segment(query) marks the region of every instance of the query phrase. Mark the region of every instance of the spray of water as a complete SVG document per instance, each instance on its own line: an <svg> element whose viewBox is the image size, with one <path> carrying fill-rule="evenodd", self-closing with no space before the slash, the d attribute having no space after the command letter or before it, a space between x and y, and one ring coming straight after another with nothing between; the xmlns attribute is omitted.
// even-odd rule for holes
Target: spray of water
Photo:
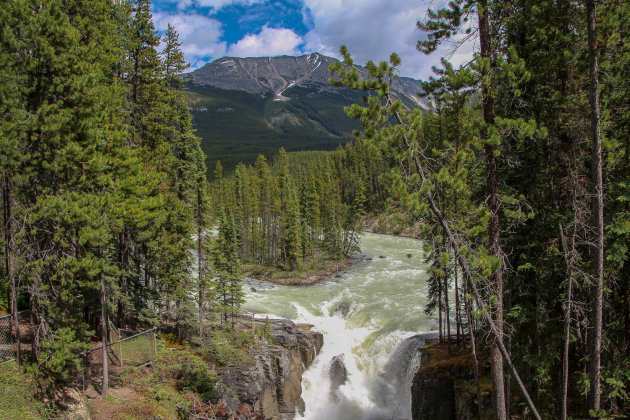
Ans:
<svg viewBox="0 0 630 420"><path fill-rule="evenodd" d="M306 405L303 419L347 420L410 419L410 390L411 380L419 364L418 349L432 333L418 335L418 332L436 330L436 320L425 315L422 310L426 300L426 274L421 242L411 239L369 234L362 238L361 249L371 260L356 264L341 276L311 287L275 286L249 279L247 290L257 290L248 292L246 307L271 316L288 318L314 325L314 329L324 333L324 345L320 353L303 376L303 395ZM348 375L346 381L331 398L330 364L332 357L342 355Z"/></svg>

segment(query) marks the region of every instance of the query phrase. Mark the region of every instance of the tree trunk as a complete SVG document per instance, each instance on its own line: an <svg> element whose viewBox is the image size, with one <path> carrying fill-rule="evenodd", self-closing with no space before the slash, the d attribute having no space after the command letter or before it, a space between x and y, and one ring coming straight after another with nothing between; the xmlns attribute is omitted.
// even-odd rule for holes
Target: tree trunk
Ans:
<svg viewBox="0 0 630 420"><path fill-rule="evenodd" d="M439 318L438 316L439 324L439 342L443 344L443 332L442 311L442 282L438 279L438 310Z"/></svg>
<svg viewBox="0 0 630 420"><path fill-rule="evenodd" d="M480 385L480 380L478 364L478 360L476 350L476 342L473 327L473 323L471 315L470 303L465 298L465 309L467 317L468 323L468 327L469 335L471 343L471 348L473 359L473 370L477 396L478 408L478 412L479 420L483 420L483 403ZM457 261L456 264L457 267Z"/></svg>
<svg viewBox="0 0 630 420"><path fill-rule="evenodd" d="M197 208L198 244L198 271L199 311L198 315L199 319L199 332L200 338L203 338L203 307L205 299L205 287L203 275L204 271L204 265L203 230L202 200L201 186L198 185L197 194Z"/></svg>
<svg viewBox="0 0 630 420"><path fill-rule="evenodd" d="M21 345L19 325L17 290L14 265L13 250L13 233L12 212L11 193L10 180L7 171L3 172L3 189L2 194L3 198L3 202L5 253L5 262L6 274L10 284L10 312L12 316L12 321L14 330L16 346L16 355L17 365L20 366L21 360Z"/></svg>
<svg viewBox="0 0 630 420"><path fill-rule="evenodd" d="M107 326L107 315L106 300L105 277L101 271L100 278L100 294L101 316L102 353L103 369L102 393L101 394L102 398L106 398L108 391L108 369L107 346L107 335L108 331ZM102 258L102 250L99 250L100 257Z"/></svg>
<svg viewBox="0 0 630 420"><path fill-rule="evenodd" d="M455 260L454 267L454 277L455 299L455 304L456 316L455 314L456 322L456 336L457 344L459 347L461 338L460 335L461 324L460 305L459 295L458 276L458 269L457 271L458 266Z"/></svg>
<svg viewBox="0 0 630 420"><path fill-rule="evenodd" d="M503 360L496 341L503 341L503 292L502 263L498 269L490 278L490 287L497 300L493 313L497 335L491 347L490 361L491 365L491 375L493 391L493 403L496 420L505 420L507 416L506 409L503 370ZM490 219L488 223L488 229L489 251L492 256L498 259L502 259L500 239L499 196L495 151L495 147L487 143L484 147L486 170L486 192ZM481 57L491 62L491 46L488 4L486 0L479 0L478 5L478 14ZM495 117L494 102L487 82L482 82L482 94L484 118L486 125L493 125ZM489 75L484 72L481 77L485 79Z"/></svg>
<svg viewBox="0 0 630 420"><path fill-rule="evenodd" d="M591 164L593 189L592 196L592 212L594 236L592 242L592 257L593 283L590 289L590 308L588 341L589 357L589 378L590 382L589 395L589 409L598 411L600 407L600 399L602 323L604 279L604 227L602 149L600 117L600 105L598 91L598 59L596 21L596 8L594 0L586 0L589 66L589 93L591 128L591 146L592 160Z"/></svg>
<svg viewBox="0 0 630 420"><path fill-rule="evenodd" d="M572 236L570 248L567 242L566 232L561 222L559 225L560 237L565 257L565 263L567 267L567 277L566 300L564 327L563 360L562 378L561 415L561 420L566 420L568 416L568 407L567 407L569 379L569 360L570 338L570 331L573 297L573 290L572 286L573 280L573 261L572 256L575 250L575 231ZM574 216L574 223L576 223L577 216Z"/></svg>
<svg viewBox="0 0 630 420"><path fill-rule="evenodd" d="M444 281L444 291L445 309L445 313L446 331L447 343L448 353L450 356L451 352L450 339L451 334L450 325L450 314L448 294L448 276L445 276Z"/></svg>

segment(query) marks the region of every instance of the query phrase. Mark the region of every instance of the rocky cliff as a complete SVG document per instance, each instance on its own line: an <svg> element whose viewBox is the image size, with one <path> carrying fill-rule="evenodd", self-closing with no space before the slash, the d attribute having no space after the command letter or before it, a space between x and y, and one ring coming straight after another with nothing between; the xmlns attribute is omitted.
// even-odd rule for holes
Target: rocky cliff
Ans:
<svg viewBox="0 0 630 420"><path fill-rule="evenodd" d="M235 392L239 400L250 405L263 414L264 418L275 420L292 419L296 411L300 412L304 410L304 402L301 397L302 391L301 380L304 369L310 365L323 345L323 334L310 330L310 325L298 325L288 320L270 320L271 332L271 342L261 340L255 350L251 350L251 355L254 360L253 364L246 366L229 366L218 371L223 383Z"/></svg>
<svg viewBox="0 0 630 420"><path fill-rule="evenodd" d="M412 420L469 420L477 417L478 410L476 400L471 353L466 349L448 356L445 344L439 345L436 340L429 340L421 351L421 364L413 379L411 388L412 406ZM488 389L481 389L484 400L489 394ZM489 401L483 401L488 407Z"/></svg>

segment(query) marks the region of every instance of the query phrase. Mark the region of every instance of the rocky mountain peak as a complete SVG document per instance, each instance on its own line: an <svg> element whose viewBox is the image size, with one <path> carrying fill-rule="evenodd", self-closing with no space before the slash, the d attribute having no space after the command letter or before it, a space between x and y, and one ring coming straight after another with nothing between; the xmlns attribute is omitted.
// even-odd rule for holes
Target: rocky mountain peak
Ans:
<svg viewBox="0 0 630 420"><path fill-rule="evenodd" d="M270 95L274 96L274 100L290 100L284 93L292 87L309 87L321 92L331 92L335 90L329 83L330 75L328 69L329 65L339 60L317 53L312 53L298 56L258 57L241 58L235 57L224 57L207 64L203 67L192 72L184 75L184 79L198 85L207 85L222 89L233 90L240 90L265 96ZM399 77L392 86L393 90L396 94L405 97L416 105L424 109L428 108L426 100L416 97L421 88L419 80L403 77Z"/></svg>

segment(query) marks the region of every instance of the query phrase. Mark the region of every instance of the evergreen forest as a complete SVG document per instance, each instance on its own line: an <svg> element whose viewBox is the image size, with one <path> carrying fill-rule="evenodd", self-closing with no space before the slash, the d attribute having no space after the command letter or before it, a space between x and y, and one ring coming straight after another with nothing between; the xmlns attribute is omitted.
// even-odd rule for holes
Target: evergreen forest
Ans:
<svg viewBox="0 0 630 420"><path fill-rule="evenodd" d="M0 305L11 318L21 372L30 372L46 399L81 375L83 354L96 345L107 345L109 323L135 330L157 327L163 337L203 359L219 339L242 340L233 327L244 303L242 277L298 272L347 262L360 253L360 237L370 219L387 220L389 235L410 231L423 242L429 277L427 313L439 316L439 340L453 354L472 353L475 387L470 392L479 419L625 418L630 413L630 4L622 0L453 0L417 19L427 38L417 43L418 54L434 54L443 43L455 48L476 36L480 49L469 62L455 67L444 57L420 93L434 104L430 110L409 107L391 95L390 84L399 75L400 57L393 52L388 62L367 62L368 78L361 78L348 48L340 47L342 61L330 66L331 85L355 90L362 99L344 111L359 124L353 140L333 151L278 152L271 160L260 154L254 164L239 164L231 171L205 167L213 151L203 151L190 112L191 98L180 75L188 69L175 27L160 35L153 25L150 0L7 0L0 9L0 156L2 215ZM189 388L210 401L216 395L192 384ZM29 331L28 346L20 345L20 327ZM190 361L210 383L217 379ZM107 396L108 379L104 373L100 392ZM26 324L18 318L20 311L29 311Z"/></svg>

